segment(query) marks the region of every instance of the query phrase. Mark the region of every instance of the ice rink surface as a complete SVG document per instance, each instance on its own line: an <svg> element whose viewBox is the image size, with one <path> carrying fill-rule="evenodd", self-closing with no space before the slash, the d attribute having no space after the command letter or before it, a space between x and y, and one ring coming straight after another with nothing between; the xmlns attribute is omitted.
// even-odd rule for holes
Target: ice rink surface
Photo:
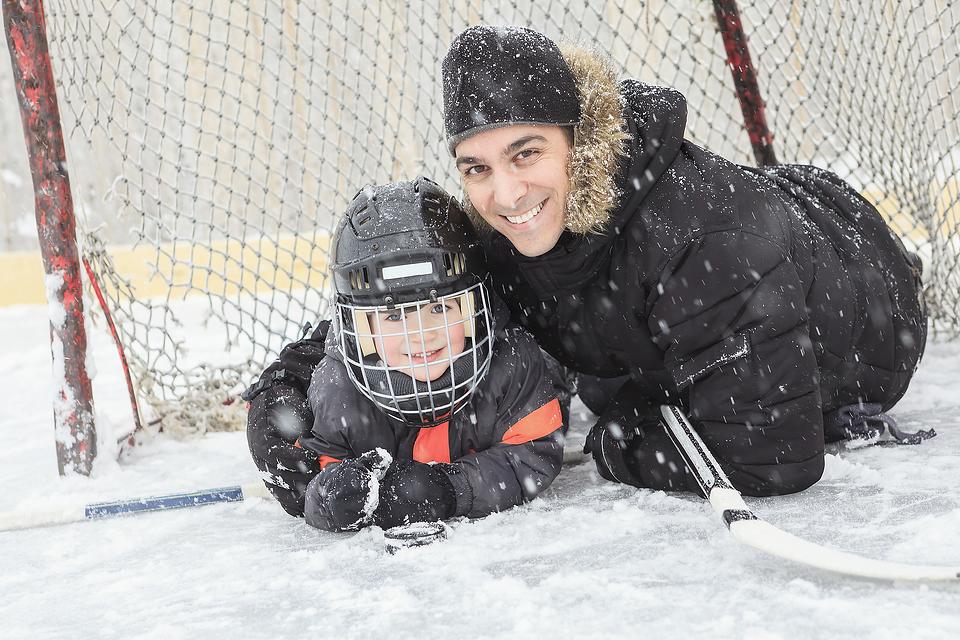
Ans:
<svg viewBox="0 0 960 640"><path fill-rule="evenodd" d="M275 502L263 500L0 534L0 637L7 638L468 638L846 638L960 638L960 587L886 583L846 578L796 566L738 545L702 499L609 484L587 462L565 468L553 486L533 503L477 521L456 522L447 541L389 556L378 528L347 535L319 532L286 515ZM772 524L812 541L888 560L960 566L960 343L931 343L910 391L892 413L904 429L934 427L939 436L918 446L831 448L822 482L800 495L746 501ZM0 309L0 385L4 400L0 414L0 513L240 484L258 480L242 433L222 433L180 441L160 436L119 464L107 455L98 460L92 479L57 477L51 406L52 386L46 308L23 306ZM110 337L98 329L92 339L98 423L103 439L129 426L129 408ZM568 447L578 447L593 418L577 403Z"/></svg>

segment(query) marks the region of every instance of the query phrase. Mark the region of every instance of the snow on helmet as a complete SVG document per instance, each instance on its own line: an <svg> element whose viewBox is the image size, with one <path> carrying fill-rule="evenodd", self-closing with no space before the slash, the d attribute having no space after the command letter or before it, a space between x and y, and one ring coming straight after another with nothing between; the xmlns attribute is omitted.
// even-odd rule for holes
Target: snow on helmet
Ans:
<svg viewBox="0 0 960 640"><path fill-rule="evenodd" d="M350 379L360 391L390 417L413 426L436 426L464 406L489 368L492 350L493 324L485 258L481 244L460 204L433 181L421 177L415 180L364 188L353 198L334 237L335 262L333 266L340 345Z"/></svg>

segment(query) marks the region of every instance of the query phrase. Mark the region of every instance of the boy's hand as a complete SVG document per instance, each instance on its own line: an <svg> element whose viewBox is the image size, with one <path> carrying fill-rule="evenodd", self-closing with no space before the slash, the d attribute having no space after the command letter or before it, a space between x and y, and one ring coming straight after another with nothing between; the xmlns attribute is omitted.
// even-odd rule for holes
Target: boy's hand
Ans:
<svg viewBox="0 0 960 640"><path fill-rule="evenodd" d="M315 454L294 445L301 434L308 433L314 420L304 394L296 388L284 385L275 385L261 392L252 400L249 408L246 434L251 455L267 487L290 515L303 516L304 494L308 484L321 470Z"/></svg>
<svg viewBox="0 0 960 640"><path fill-rule="evenodd" d="M311 336L287 345L281 352L277 361L267 367L256 382L243 392L242 398L249 403L247 434L249 449L267 487L290 515L301 517L304 511L304 496L308 483L321 470L315 455L296 446L299 437L310 431L314 417L307 401L307 392L313 370L325 357L325 340L330 327L330 320L320 321Z"/></svg>
<svg viewBox="0 0 960 640"><path fill-rule="evenodd" d="M380 485L379 504L374 514L374 523L385 529L411 522L443 520L452 517L455 512L457 501L454 486L441 465L430 465L410 460L397 460L390 468Z"/></svg>
<svg viewBox="0 0 960 640"><path fill-rule="evenodd" d="M380 482L391 462L391 457L383 448L367 452L357 458L349 458L328 467L312 481L307 491L305 502L305 513L308 524L329 531L341 531L358 529L369 524L378 505Z"/></svg>

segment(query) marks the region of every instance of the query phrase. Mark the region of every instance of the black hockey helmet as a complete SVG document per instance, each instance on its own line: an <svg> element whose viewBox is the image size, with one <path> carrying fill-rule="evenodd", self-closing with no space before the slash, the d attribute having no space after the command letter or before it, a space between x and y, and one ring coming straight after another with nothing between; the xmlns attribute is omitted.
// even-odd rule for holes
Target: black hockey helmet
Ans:
<svg viewBox="0 0 960 640"><path fill-rule="evenodd" d="M359 390L389 416L409 425L421 427L439 425L464 406L489 368L494 334L485 254L469 220L459 203L436 183L423 177L416 180L364 188L353 198L335 235L333 267L340 346L350 379Z"/></svg>
<svg viewBox="0 0 960 640"><path fill-rule="evenodd" d="M391 305L434 298L464 289L485 279L487 270L483 249L467 216L457 201L432 180L420 176L415 180L363 188L351 201L334 237L335 257L333 272L338 299L356 304Z"/></svg>

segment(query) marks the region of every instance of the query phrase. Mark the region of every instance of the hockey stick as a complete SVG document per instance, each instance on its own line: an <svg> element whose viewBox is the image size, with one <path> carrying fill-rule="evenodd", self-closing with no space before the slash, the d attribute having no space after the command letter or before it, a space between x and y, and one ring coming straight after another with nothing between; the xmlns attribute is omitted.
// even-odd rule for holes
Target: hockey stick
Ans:
<svg viewBox="0 0 960 640"><path fill-rule="evenodd" d="M851 553L822 546L799 538L775 527L756 516L743 500L741 494L734 488L681 409L671 405L662 405L661 410L668 433L714 509L722 518L730 532L740 542L778 557L820 569L852 576L885 580L934 581L960 581L960 567L946 567L909 564L871 559Z"/></svg>
<svg viewBox="0 0 960 640"><path fill-rule="evenodd" d="M226 502L239 502L247 499L271 496L261 481L243 485L196 491L192 492L70 506L43 510L0 513L0 531L7 531L40 527L144 513L201 506Z"/></svg>
<svg viewBox="0 0 960 640"><path fill-rule="evenodd" d="M204 490L186 493L155 496L89 504L81 504L49 509L0 512L0 532L50 526L136 514L200 506L226 502L237 502L252 498L272 498L263 483L257 482L243 485ZM564 465L581 463L585 457L578 448L564 450Z"/></svg>

